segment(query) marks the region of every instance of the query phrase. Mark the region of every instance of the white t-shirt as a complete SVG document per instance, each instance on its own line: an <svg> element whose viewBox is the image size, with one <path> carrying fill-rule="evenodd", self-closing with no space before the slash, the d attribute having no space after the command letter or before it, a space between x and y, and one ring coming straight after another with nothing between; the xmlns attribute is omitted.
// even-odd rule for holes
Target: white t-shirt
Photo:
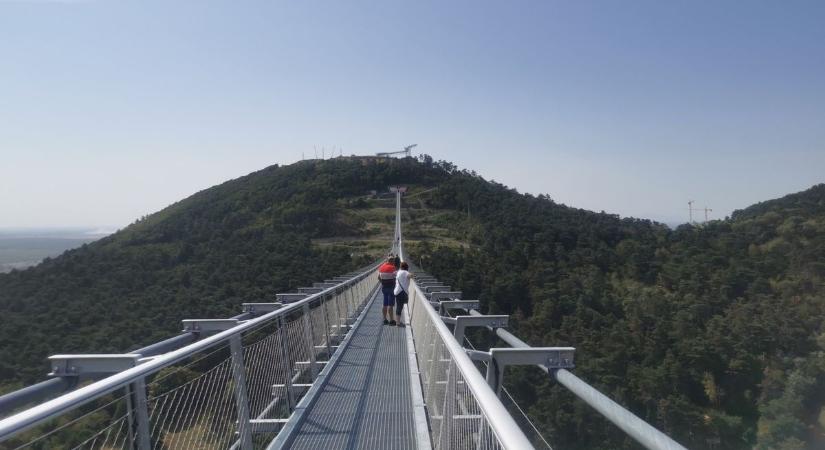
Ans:
<svg viewBox="0 0 825 450"><path fill-rule="evenodd" d="M410 273L406 270L401 269L396 272L396 283L394 291L394 295L397 295L403 291L409 293L409 285Z"/></svg>

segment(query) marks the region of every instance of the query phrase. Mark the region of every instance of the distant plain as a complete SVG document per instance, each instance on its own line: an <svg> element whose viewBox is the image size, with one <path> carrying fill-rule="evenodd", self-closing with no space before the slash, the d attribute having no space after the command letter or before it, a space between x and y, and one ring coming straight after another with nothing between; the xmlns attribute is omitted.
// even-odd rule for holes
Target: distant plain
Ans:
<svg viewBox="0 0 825 450"><path fill-rule="evenodd" d="M0 274L36 265L46 258L58 256L65 251L99 239L111 233L108 229L88 227L90 228L12 228L0 229Z"/></svg>

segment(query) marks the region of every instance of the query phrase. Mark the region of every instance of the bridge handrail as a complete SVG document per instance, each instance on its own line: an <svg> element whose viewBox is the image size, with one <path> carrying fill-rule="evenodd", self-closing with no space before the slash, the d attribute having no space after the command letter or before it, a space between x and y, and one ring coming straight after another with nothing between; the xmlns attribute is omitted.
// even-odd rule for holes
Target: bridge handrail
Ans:
<svg viewBox="0 0 825 450"><path fill-rule="evenodd" d="M235 327L215 334L183 347L155 357L148 361L95 382L0 420L0 442L49 419L60 415L137 381L164 368L216 345L229 341L232 337L295 311L312 302L331 294L343 287L349 287L374 274L378 265L372 265L367 269L336 285L258 317L241 322Z"/></svg>
<svg viewBox="0 0 825 450"><path fill-rule="evenodd" d="M454 337L435 309L430 306L426 296L414 280L411 280L410 310L412 314L419 309L423 309L430 324L437 332L439 337L449 353L450 357L463 378L465 384L469 388L483 415L487 419L485 425L490 428L502 447L509 449L529 449L533 447L528 439L466 353L464 349ZM413 331L417 328L416 324L412 323ZM416 349L419 353L424 350Z"/></svg>
<svg viewBox="0 0 825 450"><path fill-rule="evenodd" d="M660 450L685 450L685 447L623 407L582 380L566 369L552 369L542 365L536 365L542 370L575 395L593 408L646 448ZM531 348L528 344L504 328L497 328L493 330L500 339L515 348ZM471 310L470 315L483 315L477 311Z"/></svg>

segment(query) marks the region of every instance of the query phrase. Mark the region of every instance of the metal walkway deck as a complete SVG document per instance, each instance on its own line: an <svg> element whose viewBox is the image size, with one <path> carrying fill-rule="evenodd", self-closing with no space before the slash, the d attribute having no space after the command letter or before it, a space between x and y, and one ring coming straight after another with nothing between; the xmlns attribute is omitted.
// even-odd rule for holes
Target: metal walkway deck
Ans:
<svg viewBox="0 0 825 450"><path fill-rule="evenodd" d="M357 449L370 448L393 449L416 449L416 436L408 359L407 334L404 327L385 326L382 322L382 296L378 290L340 357L323 388L298 429L291 448L300 449Z"/></svg>

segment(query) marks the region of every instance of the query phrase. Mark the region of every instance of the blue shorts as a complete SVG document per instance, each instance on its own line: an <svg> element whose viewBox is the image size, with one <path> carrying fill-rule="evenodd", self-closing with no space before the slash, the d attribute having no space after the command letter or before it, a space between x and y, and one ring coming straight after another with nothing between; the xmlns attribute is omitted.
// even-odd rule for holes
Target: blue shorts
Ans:
<svg viewBox="0 0 825 450"><path fill-rule="evenodd" d="M382 287L383 299L383 306L387 307L391 307L395 305L394 286L392 287Z"/></svg>

